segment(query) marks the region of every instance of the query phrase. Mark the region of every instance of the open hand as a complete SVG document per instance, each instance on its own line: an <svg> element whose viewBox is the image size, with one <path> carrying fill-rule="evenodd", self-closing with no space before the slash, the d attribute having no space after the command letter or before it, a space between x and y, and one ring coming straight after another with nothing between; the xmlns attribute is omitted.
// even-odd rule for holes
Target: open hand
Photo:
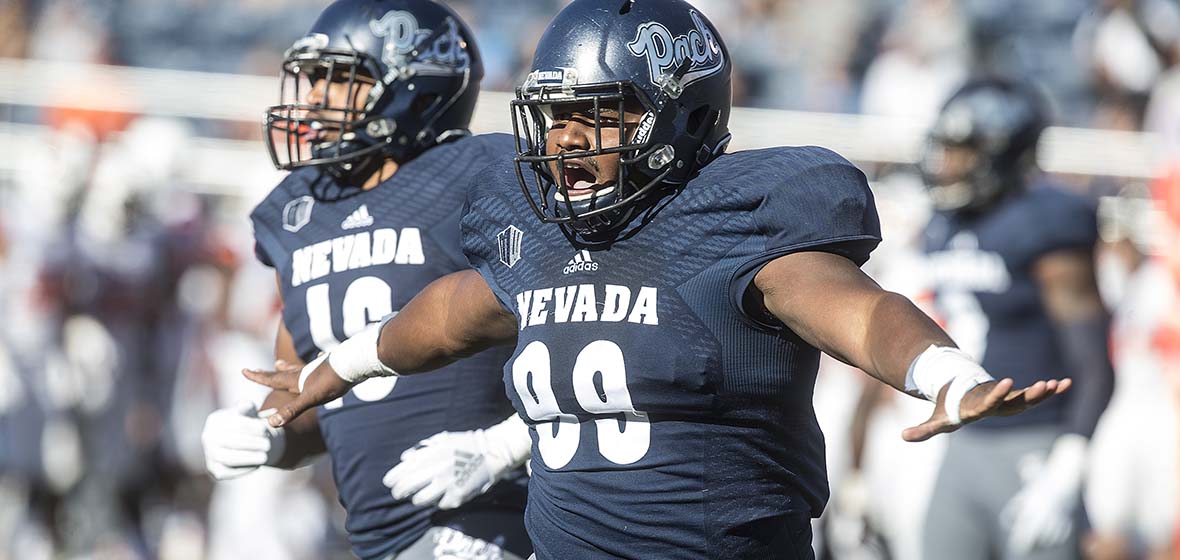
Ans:
<svg viewBox="0 0 1180 560"><path fill-rule="evenodd" d="M904 440L912 442L924 441L938 434L953 432L961 426L989 416L1008 416L1018 414L1052 397L1063 393L1068 390L1072 383L1071 379L1039 381L1023 389L1013 390L1014 383L1011 378L979 384L966 393L960 404L960 414L962 422L958 424L952 422L945 412L945 401L950 383L941 390L933 413L929 419L919 425L905 429L902 434Z"/></svg>
<svg viewBox="0 0 1180 560"><path fill-rule="evenodd" d="M301 368L280 362L276 362L276 370L263 370L243 369L242 374L250 380L273 389L296 393L298 396L290 402L279 407L275 413L267 418L269 425L276 428L285 425L309 409L332 401L346 394L354 385L342 379L331 367L325 354Z"/></svg>

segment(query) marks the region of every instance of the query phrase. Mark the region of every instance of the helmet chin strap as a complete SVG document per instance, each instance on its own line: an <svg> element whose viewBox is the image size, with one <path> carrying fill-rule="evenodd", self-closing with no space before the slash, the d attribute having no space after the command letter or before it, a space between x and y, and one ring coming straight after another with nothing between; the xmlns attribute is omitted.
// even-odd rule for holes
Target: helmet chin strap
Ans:
<svg viewBox="0 0 1180 560"><path fill-rule="evenodd" d="M340 182L349 186L362 187L374 173L379 171L387 158L386 154L379 151L366 156L355 159L345 163L339 163L325 166L326 170Z"/></svg>

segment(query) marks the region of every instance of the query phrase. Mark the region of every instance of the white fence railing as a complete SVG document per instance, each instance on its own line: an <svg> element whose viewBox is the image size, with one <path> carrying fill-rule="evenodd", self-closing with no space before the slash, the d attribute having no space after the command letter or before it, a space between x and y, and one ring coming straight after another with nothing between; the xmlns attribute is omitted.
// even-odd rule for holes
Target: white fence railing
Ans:
<svg viewBox="0 0 1180 560"><path fill-rule="evenodd" d="M263 108L277 99L276 77L207 73L0 58L0 104L124 112L170 117L258 122ZM918 122L875 116L738 108L730 119L735 138L733 149L750 149L770 146L811 144L829 147L855 161L866 163L912 163L920 152L924 133ZM1104 130L1052 127L1043 138L1040 155L1041 166L1049 172L1134 178L1152 178L1159 170L1153 148L1157 143L1151 134ZM201 137L193 144L193 159L210 164L189 166L187 180L216 189L233 188L241 176L257 177L270 163L259 143ZM508 92L485 92L481 97L472 127L476 132L509 131ZM0 173L15 173L21 145L39 141L43 127L0 125Z"/></svg>

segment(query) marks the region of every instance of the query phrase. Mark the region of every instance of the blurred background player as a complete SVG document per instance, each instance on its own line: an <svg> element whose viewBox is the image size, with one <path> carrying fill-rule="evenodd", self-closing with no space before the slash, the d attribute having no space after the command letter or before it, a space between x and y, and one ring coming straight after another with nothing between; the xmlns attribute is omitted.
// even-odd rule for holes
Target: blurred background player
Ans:
<svg viewBox="0 0 1180 560"><path fill-rule="evenodd" d="M266 141L275 166L292 172L252 213L258 259L275 270L284 313L275 342L276 363L301 364L396 310L436 277L468 267L459 246L458 219L469 177L497 156L510 156L514 144L508 135L470 136L468 128L483 72L480 55L465 24L448 8L429 0L342 0L327 7L305 37L295 42L283 62L281 103L266 112ZM530 552L522 521L525 489L519 477L450 512L420 505L430 500L396 500L381 482L386 470L421 439L445 430L473 430L436 436L428 444L448 473L460 469L484 491L528 456L528 433L511 408L495 375L508 353L494 350L453 365L444 375L418 379L374 379L298 423L277 431L266 426L257 409L281 405L288 396L273 392L260 407L249 401L210 414L202 438L208 470L218 480L239 476L264 465L291 468L328 451L354 554L363 559L476 558L525 558ZM452 498L441 505L455 508L460 500Z"/></svg>
<svg viewBox="0 0 1180 560"><path fill-rule="evenodd" d="M1146 188L1127 188L1117 196L1102 198L1100 212L1107 277L1116 276L1122 280L1107 282L1106 297L1115 310L1112 323L1112 350L1118 381L1111 403L1098 425L1093 438L1085 497L1092 528L1083 545L1087 557L1097 560L1132 558L1171 559L1179 552L1173 541L1180 518L1180 457L1176 455L1175 442L1180 441L1177 386L1172 378L1178 369L1176 315L1180 305L1180 269L1175 258L1177 244L1175 208L1169 215L1168 200L1180 186L1176 178L1167 176L1156 182L1154 199Z"/></svg>
<svg viewBox="0 0 1180 560"><path fill-rule="evenodd" d="M1095 210L1089 203L1033 177L1037 141L1047 124L1046 109L1038 94L1023 85L996 79L981 79L967 84L950 97L934 125L922 166L936 212L926 229L927 264L937 312L946 322L948 333L988 370L1009 372L1024 385L1038 379L1066 376L1076 379L1073 393L1018 417L986 419L951 436L926 517L924 558L1076 558L1082 529L1081 496L1088 441L1113 389L1113 374L1108 351L1108 318L1097 287L1094 258L1097 230Z"/></svg>

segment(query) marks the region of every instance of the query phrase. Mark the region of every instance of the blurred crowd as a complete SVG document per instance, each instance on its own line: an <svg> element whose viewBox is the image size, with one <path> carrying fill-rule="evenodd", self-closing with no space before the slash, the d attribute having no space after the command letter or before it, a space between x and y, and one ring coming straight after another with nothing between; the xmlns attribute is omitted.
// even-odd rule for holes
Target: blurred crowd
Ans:
<svg viewBox="0 0 1180 560"><path fill-rule="evenodd" d="M240 367L270 365L277 313L272 274L254 261L247 213L271 185L243 185L240 194L211 194L186 183L177 171L198 135L258 140L256 123L210 122L7 104L0 101L0 122L50 125L0 179L0 429L0 559L83 558L242 558L254 553L283 558L349 557L340 539L341 516L325 468L259 473L248 480L214 485L204 474L199 435L207 413L260 391L239 377ZM1180 398L1180 246L1180 16L1178 0L695 0L724 33L735 60L735 105L765 108L886 115L928 124L949 92L969 76L986 71L1035 82L1049 94L1060 125L1155 133L1160 169L1144 170L1144 179L1072 176L1058 179L1095 198L1103 224L1100 284L1117 321L1112 342L1120 384L1099 436L1122 445L1105 448L1128 461L1112 467L1119 475L1177 452L1175 409ZM282 53L310 24L326 0L3 0L0 4L0 58L96 63L277 77ZM560 0L454 0L449 2L475 30L486 66L485 90L508 91L520 80L546 22L565 3ZM869 265L885 286L907 294L915 242L928 210L914 171L907 166L869 165L889 242ZM1167 537L1176 497L1128 485L1094 489L1097 522L1121 530L1128 541ZM922 403L900 401L871 430L861 470L906 468L916 476L937 465L937 443L901 451L900 426L922 411ZM816 405L828 436L835 487L851 462L847 432L862 386L833 364L822 379ZM880 530L905 536L922 498L878 488ZM893 557L913 558L913 544L897 536ZM843 509L875 507L836 490ZM861 541L834 526L828 541Z"/></svg>

